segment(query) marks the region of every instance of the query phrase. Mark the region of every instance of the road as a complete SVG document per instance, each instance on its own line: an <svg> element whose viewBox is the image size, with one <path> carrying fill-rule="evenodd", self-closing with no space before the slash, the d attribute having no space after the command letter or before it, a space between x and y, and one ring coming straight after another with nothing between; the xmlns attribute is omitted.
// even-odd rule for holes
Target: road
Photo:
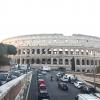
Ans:
<svg viewBox="0 0 100 100"><path fill-rule="evenodd" d="M50 96L50 100L76 100L74 99L75 97L79 92L79 90L75 87L74 86L74 85L69 83L68 86L69 86L69 90L67 91L60 90L57 86L57 82L55 78L55 72L48 72L47 75L44 75L44 79L45 79L48 92L48 93ZM37 100L37 87L36 83L37 85L36 80L36 76L34 73L32 81L31 85L32 84L30 88L29 96L28 100ZM54 80L52 81L50 81L50 76L53 75L54 76Z"/></svg>
<svg viewBox="0 0 100 100"><path fill-rule="evenodd" d="M50 81L50 78L51 74L54 76L55 76L55 71L54 73L53 71L52 73L48 73L48 74L44 76L44 78L46 82L47 89L50 96L51 100L76 100L74 99L77 94L79 93L79 88L78 90L75 86L74 88L74 85L69 83L68 85L69 89L68 91L64 91L59 89L57 86L57 82L55 77L54 78L54 81Z"/></svg>

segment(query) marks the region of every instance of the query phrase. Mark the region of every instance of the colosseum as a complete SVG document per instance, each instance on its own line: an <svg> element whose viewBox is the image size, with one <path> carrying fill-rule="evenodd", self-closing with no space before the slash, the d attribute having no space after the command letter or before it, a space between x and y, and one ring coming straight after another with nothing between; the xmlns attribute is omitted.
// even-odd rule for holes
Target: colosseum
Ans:
<svg viewBox="0 0 100 100"><path fill-rule="evenodd" d="M62 34L32 34L34 35L29 35L19 36L3 40L2 42L7 44L11 44L16 46L17 48L17 54L14 56L12 56L12 59L15 63L20 64L29 64L34 68L41 67L45 65L50 67L52 68L56 68L63 67L67 69L67 70L71 70L85 72L91 72L96 66L100 65L100 39L99 37L84 35L78 34L74 34L71 36L65 36Z"/></svg>

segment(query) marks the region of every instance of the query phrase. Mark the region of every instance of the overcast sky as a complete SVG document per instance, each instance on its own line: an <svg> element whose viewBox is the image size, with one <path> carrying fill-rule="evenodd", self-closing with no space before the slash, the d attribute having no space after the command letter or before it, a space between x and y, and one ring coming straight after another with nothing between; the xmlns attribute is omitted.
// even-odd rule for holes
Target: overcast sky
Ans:
<svg viewBox="0 0 100 100"><path fill-rule="evenodd" d="M89 35L98 36L100 37L100 0L0 0L0 40L14 36L26 34L32 34L51 33L62 33L67 36L74 34L85 34Z"/></svg>

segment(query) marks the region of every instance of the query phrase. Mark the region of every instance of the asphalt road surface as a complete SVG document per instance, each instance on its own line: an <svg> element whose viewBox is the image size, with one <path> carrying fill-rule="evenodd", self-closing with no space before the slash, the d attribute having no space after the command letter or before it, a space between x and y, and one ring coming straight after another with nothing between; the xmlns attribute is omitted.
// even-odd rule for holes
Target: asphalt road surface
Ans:
<svg viewBox="0 0 100 100"><path fill-rule="evenodd" d="M55 72L51 72L53 73L48 73L48 74L44 76L44 78L46 82L47 89L50 96L50 99L53 100L75 100L75 96L79 93L79 89L78 89L73 85L75 84L70 84L69 82L68 86L69 90L68 91L64 91L58 88L57 86L57 82L55 76ZM53 75L54 76L54 80L52 81L50 80L50 76Z"/></svg>
<svg viewBox="0 0 100 100"><path fill-rule="evenodd" d="M46 82L46 86L48 91L49 97L50 95L50 100L75 100L75 96L79 93L79 89L77 89L74 85L69 83L68 85L69 89L68 91L64 91L59 89L57 86L57 82L55 76L56 72L48 72L45 76L44 74L44 78ZM34 74L32 80L29 93L28 100L37 100L38 96L37 98L38 94L37 89L36 74ZM50 80L50 76L53 75L54 77L53 81Z"/></svg>

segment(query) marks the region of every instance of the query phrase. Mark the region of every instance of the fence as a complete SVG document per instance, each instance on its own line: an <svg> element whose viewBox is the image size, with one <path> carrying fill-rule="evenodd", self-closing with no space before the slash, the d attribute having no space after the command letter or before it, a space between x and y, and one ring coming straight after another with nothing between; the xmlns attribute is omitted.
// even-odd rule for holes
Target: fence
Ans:
<svg viewBox="0 0 100 100"><path fill-rule="evenodd" d="M28 73L21 76L5 84L0 87L0 100L25 100L25 97L27 93L27 90L31 82L32 76L32 72L28 72Z"/></svg>

